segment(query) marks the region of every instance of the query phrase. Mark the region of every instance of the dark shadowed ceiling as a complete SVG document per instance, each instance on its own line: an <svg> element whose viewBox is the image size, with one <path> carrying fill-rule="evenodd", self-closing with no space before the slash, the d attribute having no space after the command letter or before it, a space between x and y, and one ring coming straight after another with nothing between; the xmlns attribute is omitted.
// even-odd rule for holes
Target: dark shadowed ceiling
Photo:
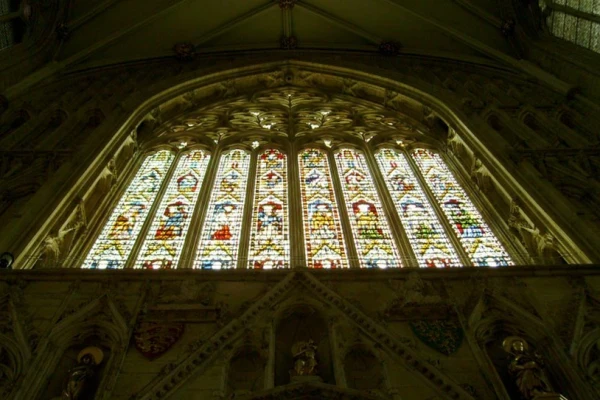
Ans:
<svg viewBox="0 0 600 400"><path fill-rule="evenodd" d="M282 38L294 37L293 46L299 50L306 49L341 50L376 52L382 42L394 42L400 44L400 54L421 54L487 63L491 61L504 63L515 58L514 50L501 31L502 21L507 18L503 13L509 0L238 0L73 0L65 22L69 32L55 60L65 66L83 68L174 55L173 46L178 43L192 43L198 54L281 49Z"/></svg>

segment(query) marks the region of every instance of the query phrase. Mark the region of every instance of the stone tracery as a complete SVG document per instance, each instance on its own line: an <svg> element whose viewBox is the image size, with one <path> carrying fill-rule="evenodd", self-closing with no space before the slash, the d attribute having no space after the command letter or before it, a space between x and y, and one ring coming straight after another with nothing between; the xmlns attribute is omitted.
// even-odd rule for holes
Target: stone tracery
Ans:
<svg viewBox="0 0 600 400"><path fill-rule="evenodd" d="M339 204L345 192L345 209L351 217L341 221L347 231L352 226L354 238L345 238L352 266L384 267L401 266L401 259L411 260L415 257L410 253L399 256L396 249L398 241L406 243L415 240L411 235L407 237L395 230L395 240L386 225L396 217L384 215L401 213L398 203L394 212L387 206L378 205L377 185L370 183L380 180L379 172L371 176L376 165L366 166L373 161L371 141L375 147L392 143L399 147L439 146L437 137L431 134L431 122L424 118L422 123L408 113L392 112L367 101L361 102L315 90L286 87L280 89L268 90L203 107L166 120L157 107L151 113L153 135L158 136L158 143L166 141L181 148L189 145L201 146L217 153L231 148L235 140L241 140L241 146L264 149L273 153L273 146L283 146L286 150L281 151L283 165L287 164L287 153L294 154L310 143L332 147L332 140L337 144L331 153L338 162L333 187ZM228 184L212 194L222 191L222 197L209 208L200 246L194 264L198 268L226 268L241 267L249 256L250 268L279 268L289 265L290 256L283 230L281 239L261 238L261 249L255 248L252 239L250 249L238 248L238 243L245 243L250 232L248 226L240 226L242 216L247 214L245 181L257 179L247 187L257 193L272 186L273 181L263 182L261 169L257 170L248 152L242 167L235 160L229 172L223 170L217 178ZM290 176L284 170L275 173L283 187L281 194L255 197L252 203L259 213L258 229L275 220L266 214L260 203L279 196L278 205L270 201L269 213L285 213L288 194L288 178L292 184L298 177L295 168ZM235 218L231 218L230 178L239 179L239 191L236 195ZM438 228L425 235L430 252L440 246L436 241ZM456 263L419 261L408 261L407 265L432 266L460 265ZM151 264L183 267L170 261L174 256L165 254L162 261ZM206 225L212 218L220 218L220 229ZM312 264L312 260L296 253L295 261ZM359 162L363 164L357 172L345 167ZM279 216L277 226L281 225L287 233L287 222ZM365 149L367 158L353 150L352 146ZM180 222L187 221L195 210L191 208ZM338 260L326 265L341 265L347 263L338 256ZM364 176L350 182L347 174ZM406 103L403 96L396 93L393 98ZM239 251L243 259L237 261L233 255ZM253 171L251 176L245 177L247 166ZM486 243L484 252L495 251ZM474 254L481 251L474 248L467 250ZM498 259L490 265L506 263ZM488 265L488 262L478 261L476 265ZM139 243L131 254L138 254ZM322 248L321 251L332 252L332 248ZM127 265L134 263L139 267L139 261L129 261ZM376 236L384 242L375 243ZM189 265L189 261L184 259L182 265ZM164 211L150 211L163 215ZM185 240L184 229L179 227ZM428 110L428 119L433 114Z"/></svg>

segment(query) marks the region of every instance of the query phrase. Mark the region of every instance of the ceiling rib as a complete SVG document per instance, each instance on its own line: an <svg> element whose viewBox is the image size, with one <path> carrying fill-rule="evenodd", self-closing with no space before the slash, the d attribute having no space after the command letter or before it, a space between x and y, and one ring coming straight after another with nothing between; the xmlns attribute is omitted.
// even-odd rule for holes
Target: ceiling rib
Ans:
<svg viewBox="0 0 600 400"><path fill-rule="evenodd" d="M452 0L456 3L474 15L478 16L483 20L495 27L499 29L503 23L500 19L474 4L469 0Z"/></svg>
<svg viewBox="0 0 600 400"><path fill-rule="evenodd" d="M282 15L282 28L283 36L285 37L289 37L293 36L293 7L283 7L282 9L281 7Z"/></svg>
<svg viewBox="0 0 600 400"><path fill-rule="evenodd" d="M119 2L119 0L107 0L102 2L94 7L86 13L68 23L67 25L71 32L78 28L80 26L92 19L109 8L115 4Z"/></svg>
<svg viewBox="0 0 600 400"><path fill-rule="evenodd" d="M383 41L383 39L366 31L355 25L347 21L337 17L321 9L303 2L299 2L295 5L304 9L312 13L322 17L338 26L343 28L360 36L376 45L380 45Z"/></svg>
<svg viewBox="0 0 600 400"><path fill-rule="evenodd" d="M99 41L63 60L59 61L54 60L30 75L25 79L7 89L4 95L8 98L13 98L23 92L29 87L49 77L55 73L74 63L86 58L126 35L140 28L172 11L189 0L174 0L169 5L150 16L128 27L119 30L105 37Z"/></svg>
<svg viewBox="0 0 600 400"><path fill-rule="evenodd" d="M563 81L532 63L524 59L518 60L511 56L481 42L468 35L461 32L439 21L432 17L423 15L406 6L402 5L399 0L381 0L393 5L411 15L442 30L458 40L489 57L523 72L546 84L554 90L563 95L569 95L575 90L573 86Z"/></svg>
<svg viewBox="0 0 600 400"><path fill-rule="evenodd" d="M194 40L193 43L196 47L213 39L232 29L240 24L258 16L267 10L275 6L277 4L269 0L269 2L262 5L251 10L246 13L235 18L212 30L205 34L199 38Z"/></svg>

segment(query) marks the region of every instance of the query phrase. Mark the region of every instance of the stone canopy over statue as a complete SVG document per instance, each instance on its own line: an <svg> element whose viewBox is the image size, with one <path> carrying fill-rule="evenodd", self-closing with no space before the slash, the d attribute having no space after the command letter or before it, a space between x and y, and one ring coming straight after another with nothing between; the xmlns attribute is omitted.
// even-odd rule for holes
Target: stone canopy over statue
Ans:
<svg viewBox="0 0 600 400"><path fill-rule="evenodd" d="M313 340L309 339L308 341L300 341L295 343L292 347L292 352L294 363L293 368L290 372L291 377L302 376L316 376L317 366L316 355L317 347Z"/></svg>
<svg viewBox="0 0 600 400"><path fill-rule="evenodd" d="M523 400L540 400L544 399L551 400L566 400L563 396L553 391L544 371L545 365L544 361L540 355L535 352L530 352L528 344L523 338L516 336L509 336L503 342L503 347L506 352L510 354L510 363L508 367L509 373L515 378L517 387Z"/></svg>

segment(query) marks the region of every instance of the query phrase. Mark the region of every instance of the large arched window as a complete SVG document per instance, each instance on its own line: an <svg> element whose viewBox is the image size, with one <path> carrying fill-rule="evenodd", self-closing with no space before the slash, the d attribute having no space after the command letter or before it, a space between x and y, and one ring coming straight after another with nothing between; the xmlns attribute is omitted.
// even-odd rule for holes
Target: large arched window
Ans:
<svg viewBox="0 0 600 400"><path fill-rule="evenodd" d="M600 53L600 2L596 0L539 0L540 7L547 17L546 22L551 33L555 36L591 50Z"/></svg>
<svg viewBox="0 0 600 400"><path fill-rule="evenodd" d="M291 93L257 97L258 101L266 103L283 100L297 121L292 127L301 142L296 144L287 134L280 102L276 112L258 108L240 109L238 105L228 114L232 125L242 124L247 131L224 137L223 131L199 135L190 146L159 150L145 157L93 243L89 244L83 268L129 268L160 269L183 268L210 269L274 269L304 266L311 268L365 268L499 266L513 265L513 261L444 160L444 156L413 137L408 147L393 138L403 134L397 119L375 115L362 106L355 112L364 112L363 121L370 121L384 132L374 143L369 140L376 135L344 131L353 120L346 111L325 109L323 96L305 96L305 103L293 100ZM184 141L178 124L166 137L169 143ZM191 126L205 117L198 115L185 122ZM328 136L314 134L322 127L329 127Z"/></svg>

